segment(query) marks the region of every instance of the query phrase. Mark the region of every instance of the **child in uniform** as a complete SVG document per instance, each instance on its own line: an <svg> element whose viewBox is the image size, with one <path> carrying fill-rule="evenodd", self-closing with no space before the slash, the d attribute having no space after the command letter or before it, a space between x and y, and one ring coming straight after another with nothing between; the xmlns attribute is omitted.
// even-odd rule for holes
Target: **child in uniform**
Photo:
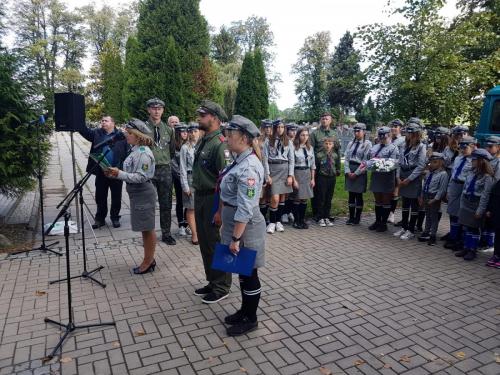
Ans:
<svg viewBox="0 0 500 375"><path fill-rule="evenodd" d="M496 136L491 136L486 139L485 143L485 147L492 157L490 164L493 170L493 176L496 181L500 180L500 137ZM485 248L490 248L494 247L495 239L495 233L494 224L490 218L486 217L483 230L481 233L480 247Z"/></svg>
<svg viewBox="0 0 500 375"><path fill-rule="evenodd" d="M330 219L331 204L333 197L336 181L337 172L340 170L340 163L339 158L334 149L334 139L331 137L325 137L323 140L323 146L321 150L316 153L316 184L315 197L314 201L316 205L316 211L319 219L318 223L321 227L334 226Z"/></svg>
<svg viewBox="0 0 500 375"><path fill-rule="evenodd" d="M293 205L294 207L294 199L291 194L287 194L283 205L281 211L282 212L281 219L282 224L294 223ZM286 131L289 142L293 144L295 137L297 133L298 127L295 123L286 124Z"/></svg>
<svg viewBox="0 0 500 375"><path fill-rule="evenodd" d="M270 137L272 133L273 121L267 119L261 120L260 133L261 133L257 140L261 151L261 155L263 155L263 149L265 141ZM261 192L259 203L259 207L262 214L266 221L266 226L269 224L267 216L269 205L269 187L265 182Z"/></svg>

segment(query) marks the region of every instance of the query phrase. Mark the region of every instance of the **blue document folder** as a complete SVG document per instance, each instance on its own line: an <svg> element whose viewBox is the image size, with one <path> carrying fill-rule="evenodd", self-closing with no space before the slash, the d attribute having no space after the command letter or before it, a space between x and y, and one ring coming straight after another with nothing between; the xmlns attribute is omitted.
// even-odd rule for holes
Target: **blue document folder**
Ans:
<svg viewBox="0 0 500 375"><path fill-rule="evenodd" d="M217 242L212 264L212 268L221 271L239 274L247 276L251 276L254 266L257 253L255 250L241 247L238 255L234 255L229 249L229 246L218 243Z"/></svg>

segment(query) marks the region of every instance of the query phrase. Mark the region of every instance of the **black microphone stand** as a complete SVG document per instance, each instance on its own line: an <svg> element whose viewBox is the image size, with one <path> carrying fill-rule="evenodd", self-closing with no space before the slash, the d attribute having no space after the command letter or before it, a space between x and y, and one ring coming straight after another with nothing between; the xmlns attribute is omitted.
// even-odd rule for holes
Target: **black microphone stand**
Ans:
<svg viewBox="0 0 500 375"><path fill-rule="evenodd" d="M45 233L49 233L55 225L58 220L65 214L73 200L79 195L80 211L82 241L83 257L84 263L83 261L84 268L83 272L79 275L71 277L73 278L71 279L80 278L88 279L98 284L105 289L106 285L94 278L93 274L103 269L105 266L99 266L91 271L87 270L87 261L84 224L84 209L83 188L95 169L100 167L100 163L105 157L109 151L109 149L100 157L96 163L74 187L58 205L57 209L63 205L63 207L53 222L49 227ZM48 283L51 285L55 283L64 281L67 279L63 279L55 280ZM68 273L67 277L69 277Z"/></svg>
<svg viewBox="0 0 500 375"><path fill-rule="evenodd" d="M71 278L70 264L69 241L69 224L70 214L67 210L67 206L65 205L63 214L65 223L64 228L66 255L66 266L67 278L65 279L67 282L68 310L69 321L65 324L48 318L43 319L45 323L51 323L64 328L64 333L57 344L48 357L48 359L52 359L55 355L59 348L61 348L68 335L78 329L106 326L115 326L116 322L108 322L91 324L77 325L75 324L74 320L72 304L71 281L72 277Z"/></svg>
<svg viewBox="0 0 500 375"><path fill-rule="evenodd" d="M46 245L46 240L45 238L46 234L44 229L45 221L44 212L43 189L43 173L41 163L41 156L40 145L41 141L40 136L40 126L42 125L41 116L38 120L34 120L33 124L34 124L36 128L37 148L37 169L36 176L38 180L39 192L39 202L41 213L41 222L42 244L38 247L30 249L14 252L9 254L9 256L16 255L24 253L29 253L32 251L40 251L44 253L50 252L61 257L63 254L50 248L60 242L56 241Z"/></svg>

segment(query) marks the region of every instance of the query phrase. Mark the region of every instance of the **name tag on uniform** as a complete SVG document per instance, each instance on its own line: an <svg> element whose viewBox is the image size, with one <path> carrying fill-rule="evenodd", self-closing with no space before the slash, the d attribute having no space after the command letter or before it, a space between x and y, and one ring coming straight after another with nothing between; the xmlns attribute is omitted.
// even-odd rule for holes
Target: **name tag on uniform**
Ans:
<svg viewBox="0 0 500 375"><path fill-rule="evenodd" d="M257 252L251 249L240 247L239 255L235 255L229 250L229 246L218 243L217 242L211 268L214 269L230 273L234 273L246 276L251 276L254 268Z"/></svg>

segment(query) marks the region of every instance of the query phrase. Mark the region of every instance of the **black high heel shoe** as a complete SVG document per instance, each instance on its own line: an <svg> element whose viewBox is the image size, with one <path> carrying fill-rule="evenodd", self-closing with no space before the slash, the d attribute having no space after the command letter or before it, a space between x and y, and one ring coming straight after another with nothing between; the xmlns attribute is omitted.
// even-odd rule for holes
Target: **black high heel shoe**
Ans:
<svg viewBox="0 0 500 375"><path fill-rule="evenodd" d="M133 273L139 275L148 273L154 271L156 266L156 260L152 260L154 261L149 265L149 267L143 271L140 271L140 267L137 267L133 268Z"/></svg>

